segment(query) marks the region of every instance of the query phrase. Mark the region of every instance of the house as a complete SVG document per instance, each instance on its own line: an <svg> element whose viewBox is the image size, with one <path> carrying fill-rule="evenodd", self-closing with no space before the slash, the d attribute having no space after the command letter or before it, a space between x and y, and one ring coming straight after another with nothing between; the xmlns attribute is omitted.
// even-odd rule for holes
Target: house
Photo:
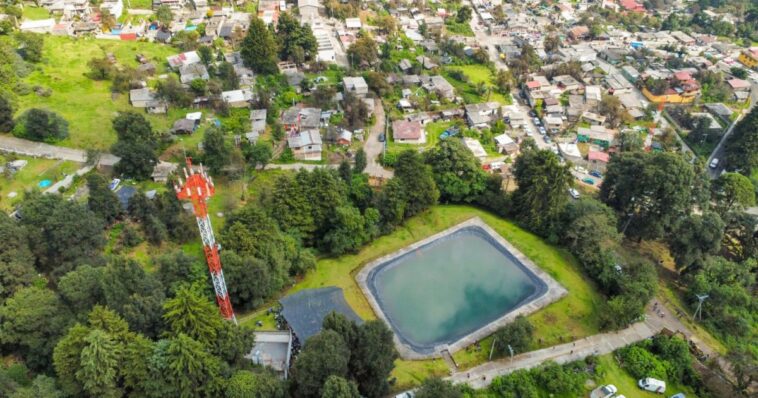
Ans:
<svg viewBox="0 0 758 398"><path fill-rule="evenodd" d="M607 149L612 146L615 136L615 131L606 128L602 126L591 126L590 128L580 127L578 128L577 135L578 142L595 144Z"/></svg>
<svg viewBox="0 0 758 398"><path fill-rule="evenodd" d="M426 141L426 134L423 125L417 121L397 120L392 123L393 137L395 142L409 144L424 144Z"/></svg>
<svg viewBox="0 0 758 398"><path fill-rule="evenodd" d="M504 133L494 137L497 149L499 153L507 155L513 155L517 154L519 150L519 146L515 142L509 135Z"/></svg>
<svg viewBox="0 0 758 398"><path fill-rule="evenodd" d="M420 77L423 86L427 91L436 93L440 97L445 99L450 100L454 99L455 95L455 89L443 76L439 75L432 76L424 76Z"/></svg>
<svg viewBox="0 0 758 398"><path fill-rule="evenodd" d="M584 25L578 25L571 28L568 33L569 37L574 40L580 40L589 37L590 31L588 27Z"/></svg>
<svg viewBox="0 0 758 398"><path fill-rule="evenodd" d="M301 21L310 21L318 18L320 12L324 7L319 0L297 0L298 10L301 17Z"/></svg>
<svg viewBox="0 0 758 398"><path fill-rule="evenodd" d="M721 118L725 121L730 121L731 116L733 112L729 107L722 103L713 103L711 104L705 104L706 109L713 114Z"/></svg>
<svg viewBox="0 0 758 398"><path fill-rule="evenodd" d="M734 97L737 101L742 101L747 100L751 88L751 84L747 81L740 79L734 78L726 81L732 90Z"/></svg>
<svg viewBox="0 0 758 398"><path fill-rule="evenodd" d="M417 63L418 61L424 69L429 70L437 67L439 66L435 63L429 58L425 56L420 56L416 57L416 59Z"/></svg>
<svg viewBox="0 0 758 398"><path fill-rule="evenodd" d="M281 121L284 129L288 131L293 130L301 130L318 129L320 125L321 109L317 108L303 108L298 106L294 106L284 111L281 116Z"/></svg>
<svg viewBox="0 0 758 398"><path fill-rule="evenodd" d="M683 32L679 31L675 31L671 32L671 34L672 38L673 37L682 44L686 46L691 46L696 44L696 40L692 37Z"/></svg>
<svg viewBox="0 0 758 398"><path fill-rule="evenodd" d="M341 129L335 142L339 145L348 146L352 143L353 133L345 129Z"/></svg>
<svg viewBox="0 0 758 398"><path fill-rule="evenodd" d="M410 60L403 58L398 64L399 69L404 73L407 73L412 70L412 64Z"/></svg>
<svg viewBox="0 0 758 398"><path fill-rule="evenodd" d="M570 75L561 75L553 77L553 83L557 85L561 89L565 91L571 91L580 89L583 85L576 79Z"/></svg>
<svg viewBox="0 0 758 398"><path fill-rule="evenodd" d="M597 151L590 150L588 154L588 161L590 169L597 170L601 172L605 172L608 163L610 158L609 154L607 152Z"/></svg>
<svg viewBox="0 0 758 398"><path fill-rule="evenodd" d="M753 47L746 50L741 51L738 57L738 61L747 67L751 69L758 67L758 47Z"/></svg>
<svg viewBox="0 0 758 398"><path fill-rule="evenodd" d="M630 65L625 65L621 67L621 74L628 80L632 83L636 83L639 78L640 74L639 73L635 68Z"/></svg>
<svg viewBox="0 0 758 398"><path fill-rule="evenodd" d="M336 53L328 32L322 29L314 29L313 32L315 38L317 42L317 61L324 62L336 62ZM317 0L312 0L317 2Z"/></svg>
<svg viewBox="0 0 758 398"><path fill-rule="evenodd" d="M575 163L579 163L583 160L579 149L577 145L572 142L567 143L558 143L558 149L564 159L568 160Z"/></svg>
<svg viewBox="0 0 758 398"><path fill-rule="evenodd" d="M260 134L264 132L266 127L267 109L255 109L251 111L250 115L251 127L251 132L255 133Z"/></svg>
<svg viewBox="0 0 758 398"><path fill-rule="evenodd" d="M101 11L105 11L107 12L116 19L120 18L123 13L124 8L122 0L106 0L101 3L100 7Z"/></svg>
<svg viewBox="0 0 758 398"><path fill-rule="evenodd" d="M642 13L646 13L646 9L645 9L644 5L636 0L620 0L619 3L620 7L627 11L632 12Z"/></svg>
<svg viewBox="0 0 758 398"><path fill-rule="evenodd" d="M182 66L189 65L202 62L200 58L196 51L191 51L167 57L167 61L170 67L175 70L179 70Z"/></svg>
<svg viewBox="0 0 758 398"><path fill-rule="evenodd" d="M130 102L134 107L141 108L147 108L149 104L155 100L154 94L147 88L143 88L137 89L130 90L129 97Z"/></svg>
<svg viewBox="0 0 758 398"><path fill-rule="evenodd" d="M587 122L591 125L596 126L600 126L604 124L606 120L606 117L592 112L586 111L582 114L581 118L582 120Z"/></svg>
<svg viewBox="0 0 758 398"><path fill-rule="evenodd" d="M197 79L206 80L210 78L209 74L206 68L203 64L199 63L194 63L192 64L184 65L180 67L180 81L184 84L188 84Z"/></svg>
<svg viewBox="0 0 758 398"><path fill-rule="evenodd" d="M466 147L472 152L474 156L482 160L488 156L482 145L479 141L473 138L467 137L463 137L463 141Z"/></svg>
<svg viewBox="0 0 758 398"><path fill-rule="evenodd" d="M552 131L555 131L560 130L563 124L563 119L560 117L550 115L543 118L544 124L546 128Z"/></svg>
<svg viewBox="0 0 758 398"><path fill-rule="evenodd" d="M199 121L185 118L175 121L171 130L171 134L192 134L196 129Z"/></svg>
<svg viewBox="0 0 758 398"><path fill-rule="evenodd" d="M289 146L293 152L294 157L299 160L305 160L320 161L322 157L322 149L323 143L318 129L308 129L290 134L287 140Z"/></svg>
<svg viewBox="0 0 758 398"><path fill-rule="evenodd" d="M362 24L360 18L345 18L345 25L346 29L358 31L362 28Z"/></svg>
<svg viewBox="0 0 758 398"><path fill-rule="evenodd" d="M356 77L343 77L343 86L346 93L349 92L359 97L365 97L368 93L369 89L367 84L363 77L360 76Z"/></svg>
<svg viewBox="0 0 758 398"><path fill-rule="evenodd" d="M483 128L487 127L499 117L500 104L497 102L486 102L488 103L471 104L465 106L466 120L469 126L475 128Z"/></svg>
<svg viewBox="0 0 758 398"><path fill-rule="evenodd" d="M444 34L445 30L445 24L444 19L438 16L432 16L430 17L426 17L424 20L428 34L433 36L438 37Z"/></svg>
<svg viewBox="0 0 758 398"><path fill-rule="evenodd" d="M237 90L225 91L221 93L221 97L230 107L235 108L243 108L249 106L251 99L252 101L253 96L251 91L246 89L239 89Z"/></svg>
<svg viewBox="0 0 758 398"><path fill-rule="evenodd" d="M244 357L251 360L254 364L266 367L271 369L283 379L287 379L289 369L293 343L293 336L290 330L284 331L255 331L254 345L251 351Z"/></svg>
<svg viewBox="0 0 758 398"><path fill-rule="evenodd" d="M159 161L154 167L151 175L151 179L155 182L160 183L166 183L170 174L174 172L178 167L176 163L172 163L163 161Z"/></svg>

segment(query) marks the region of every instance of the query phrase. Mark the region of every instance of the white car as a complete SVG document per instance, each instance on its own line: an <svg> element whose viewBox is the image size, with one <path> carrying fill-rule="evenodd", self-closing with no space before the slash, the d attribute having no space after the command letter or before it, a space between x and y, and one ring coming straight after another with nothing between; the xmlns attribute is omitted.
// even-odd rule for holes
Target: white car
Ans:
<svg viewBox="0 0 758 398"><path fill-rule="evenodd" d="M116 178L112 180L109 185L109 189L112 191L115 191L119 186L121 182L121 180L117 178Z"/></svg>
<svg viewBox="0 0 758 398"><path fill-rule="evenodd" d="M604 398L608 398L611 397L618 392L618 390L615 385L610 384L604 386L599 390L601 394L600 396Z"/></svg>
<svg viewBox="0 0 758 398"><path fill-rule="evenodd" d="M574 170L580 173L587 174L587 170L583 167L579 166L575 166Z"/></svg>
<svg viewBox="0 0 758 398"><path fill-rule="evenodd" d="M641 379L638 381L638 385L641 389L652 392L661 393L665 393L666 388L666 384L664 381L653 378L648 377L648 378Z"/></svg>
<svg viewBox="0 0 758 398"><path fill-rule="evenodd" d="M577 190L573 188L569 188L568 193L569 191L570 196L574 199L579 199L580 195L578 191Z"/></svg>
<svg viewBox="0 0 758 398"><path fill-rule="evenodd" d="M717 158L715 158L710 162L709 167L713 169L717 168L719 163L719 159Z"/></svg>

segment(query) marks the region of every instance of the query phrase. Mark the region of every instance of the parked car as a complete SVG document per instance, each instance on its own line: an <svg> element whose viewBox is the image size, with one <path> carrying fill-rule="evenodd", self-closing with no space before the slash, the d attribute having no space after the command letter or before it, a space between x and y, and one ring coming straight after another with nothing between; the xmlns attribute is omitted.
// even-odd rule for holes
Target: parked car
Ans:
<svg viewBox="0 0 758 398"><path fill-rule="evenodd" d="M543 139L545 143L550 144L552 142L549 136L545 135L543 135Z"/></svg>
<svg viewBox="0 0 758 398"><path fill-rule="evenodd" d="M574 199L579 199L580 195L578 191L577 190L573 188L569 188L568 193L569 191L570 196Z"/></svg>
<svg viewBox="0 0 758 398"><path fill-rule="evenodd" d="M533 110L529 110L528 115L531 117L536 117L537 115L535 111Z"/></svg>
<svg viewBox="0 0 758 398"><path fill-rule="evenodd" d="M595 181L591 178L583 178L581 181L589 185L594 185Z"/></svg>
<svg viewBox="0 0 758 398"><path fill-rule="evenodd" d="M382 133L378 136L378 141L380 142L384 142L385 140L385 135L386 134Z"/></svg>
<svg viewBox="0 0 758 398"><path fill-rule="evenodd" d="M678 393L673 395L669 398L686 398L684 393Z"/></svg>
<svg viewBox="0 0 758 398"><path fill-rule="evenodd" d="M574 167L575 171L576 171L580 173L587 174L587 170L584 167L580 166L576 166Z"/></svg>
<svg viewBox="0 0 758 398"><path fill-rule="evenodd" d="M115 178L110 182L109 186L108 186L111 191L115 191L119 186L121 182L121 180L117 178Z"/></svg>
<svg viewBox="0 0 758 398"><path fill-rule="evenodd" d="M589 172L589 176L590 175L597 178L602 178L602 174L597 170L593 170Z"/></svg>
<svg viewBox="0 0 758 398"><path fill-rule="evenodd" d="M546 129L542 126L539 126L539 128L540 134L544 135L548 134L547 133Z"/></svg>
<svg viewBox="0 0 758 398"><path fill-rule="evenodd" d="M541 126L541 122L539 118L534 116L533 121L536 126Z"/></svg>
<svg viewBox="0 0 758 398"><path fill-rule="evenodd" d="M608 398L611 397L618 392L618 390L615 385L610 384L604 386L600 388L599 393L600 391L600 397L604 398Z"/></svg>
<svg viewBox="0 0 758 398"><path fill-rule="evenodd" d="M638 381L638 386L642 389L648 391L659 393L665 393L666 385L664 381L653 378L647 377L649 378L643 378Z"/></svg>
<svg viewBox="0 0 758 398"><path fill-rule="evenodd" d="M715 169L717 168L719 163L719 159L717 158L713 158L709 165L710 168Z"/></svg>

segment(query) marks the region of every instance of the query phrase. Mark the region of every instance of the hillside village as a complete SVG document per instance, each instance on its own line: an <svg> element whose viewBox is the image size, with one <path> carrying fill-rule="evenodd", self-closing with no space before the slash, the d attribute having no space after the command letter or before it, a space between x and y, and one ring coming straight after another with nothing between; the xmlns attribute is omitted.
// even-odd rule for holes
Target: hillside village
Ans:
<svg viewBox="0 0 758 398"><path fill-rule="evenodd" d="M357 0L44 0L0 5L0 180L1 235L16 237L0 253L0 396L136 396L403 397L591 396L604 398L752 396L756 392L755 279L758 239L758 8L749 1L615 0L590 1ZM471 268L486 260L423 251L459 234L458 228L490 243L534 283L535 292L473 327L476 309L503 299L504 284L491 291L472 280L461 310L444 323L473 322L427 346L411 338L400 310L436 315L420 305L455 306L431 295L447 285L453 298L457 287L434 268L417 281L394 289L400 305L383 295L390 283L380 275L408 258L439 258ZM82 358L102 338L119 366L100 364L107 372L90 369ZM202 368L172 371L185 357L201 358ZM24 315L23 300L42 302L40 312Z"/></svg>

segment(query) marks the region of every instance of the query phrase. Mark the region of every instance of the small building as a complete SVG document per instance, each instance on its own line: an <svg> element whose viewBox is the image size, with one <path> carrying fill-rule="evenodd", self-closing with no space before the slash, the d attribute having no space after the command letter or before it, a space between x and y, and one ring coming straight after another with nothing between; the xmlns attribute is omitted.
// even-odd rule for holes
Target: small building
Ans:
<svg viewBox="0 0 758 398"><path fill-rule="evenodd" d="M253 97L252 92L246 89L239 89L237 90L225 91L221 93L221 97L230 107L235 108L241 108L248 107Z"/></svg>
<svg viewBox="0 0 758 398"><path fill-rule="evenodd" d="M484 128L488 126L499 117L500 104L497 102L486 102L488 103L471 104L465 106L466 116L466 120L469 126L475 128Z"/></svg>
<svg viewBox="0 0 758 398"><path fill-rule="evenodd" d="M155 97L153 93L147 88L142 88L140 89L136 89L130 90L129 97L130 102L132 106L139 108L147 108L150 103L155 101Z"/></svg>
<svg viewBox="0 0 758 398"><path fill-rule="evenodd" d="M412 70L412 64L410 60L404 58L403 60L402 58L398 64L398 66L401 72L406 73L407 73Z"/></svg>
<svg viewBox="0 0 758 398"><path fill-rule="evenodd" d="M171 130L171 134L192 134L196 130L197 126L197 121L185 118L175 121Z"/></svg>
<svg viewBox="0 0 758 398"><path fill-rule="evenodd" d="M281 116L281 121L285 130L300 130L317 129L320 127L321 109L315 108L302 108L298 106L294 106L284 111Z"/></svg>
<svg viewBox="0 0 758 398"><path fill-rule="evenodd" d="M580 89L583 85L576 79L570 75L561 75L553 77L552 81L561 89L565 91L571 91Z"/></svg>
<svg viewBox="0 0 758 398"><path fill-rule="evenodd" d="M202 62L200 58L196 51L187 52L167 57L167 61L170 67L175 70L179 70L183 66L189 65Z"/></svg>
<svg viewBox="0 0 758 398"><path fill-rule="evenodd" d="M587 122L591 125L595 126L599 126L604 124L606 120L606 117L592 112L586 111L582 114L581 118L582 120Z"/></svg>
<svg viewBox="0 0 758 398"><path fill-rule="evenodd" d="M450 100L454 99L455 95L455 89L443 76L439 75L432 76L426 76L420 77L423 86L427 91L436 93L440 97L444 99Z"/></svg>
<svg viewBox="0 0 758 398"><path fill-rule="evenodd" d="M288 373L291 358L293 337L290 330L284 331L255 331L254 345L251 351L244 357L251 360L254 364L264 366L270 368L284 379L288 379Z"/></svg>
<svg viewBox="0 0 758 398"><path fill-rule="evenodd" d="M294 158L300 160L320 161L322 157L323 144L320 133L318 129L309 129L296 132L290 134L287 140L289 148L293 151Z"/></svg>
<svg viewBox="0 0 758 398"><path fill-rule="evenodd" d="M738 57L738 61L747 67L751 69L758 67L758 47L754 47L749 49L741 51Z"/></svg>
<svg viewBox="0 0 758 398"><path fill-rule="evenodd" d="M481 143L477 140L473 138L469 137L463 137L463 141L465 145L472 153L475 157L481 160L485 159L487 156L487 154Z"/></svg>
<svg viewBox="0 0 758 398"><path fill-rule="evenodd" d="M203 64L199 63L194 63L192 64L184 65L180 67L180 81L184 84L188 84L197 79L206 80L210 78L209 74L206 68Z"/></svg>
<svg viewBox="0 0 758 398"><path fill-rule="evenodd" d="M360 18L345 18L345 25L346 29L351 30L359 30L362 28L362 24Z"/></svg>
<svg viewBox="0 0 758 398"><path fill-rule="evenodd" d="M517 154L519 150L519 146L515 142L508 134L504 133L494 137L497 149L499 153L511 156Z"/></svg>
<svg viewBox="0 0 758 398"><path fill-rule="evenodd" d="M177 164L163 161L159 161L154 167L153 171L151 175L151 179L155 182L160 183L166 183L171 173L172 173L178 168Z"/></svg>
<svg viewBox="0 0 758 398"><path fill-rule="evenodd" d="M420 145L426 143L426 134L423 126L420 122L416 121L397 120L392 123L393 137L395 142L400 143Z"/></svg>
<svg viewBox="0 0 758 398"><path fill-rule="evenodd" d="M590 169L597 170L601 172L605 172L608 163L610 159L608 152L596 151L590 150L588 154L588 161Z"/></svg>
<svg viewBox="0 0 758 398"><path fill-rule="evenodd" d="M344 89L346 93L349 92L359 97L365 97L368 93L369 89L367 84L364 78L360 76L355 77L343 77L343 83Z"/></svg>
<svg viewBox="0 0 758 398"><path fill-rule="evenodd" d="M324 7L318 0L297 0L298 9L299 13L303 22L313 20L317 18Z"/></svg>
<svg viewBox="0 0 758 398"><path fill-rule="evenodd" d="M571 39L576 40L584 39L588 37L589 37L590 31L588 27L584 25L578 25L573 27L569 30L568 34Z"/></svg>
<svg viewBox="0 0 758 398"><path fill-rule="evenodd" d="M607 149L613 145L615 135L615 131L607 129L602 126L592 126L589 128L579 127L577 133L578 142L595 144Z"/></svg>
<svg viewBox="0 0 758 398"><path fill-rule="evenodd" d="M266 126L267 113L267 109L253 109L250 114L251 130L252 133L262 134L265 130Z"/></svg>
<svg viewBox="0 0 758 398"><path fill-rule="evenodd" d="M559 151L565 159L577 163L583 160L580 152L577 145L572 142L568 143L559 143L558 146Z"/></svg>

